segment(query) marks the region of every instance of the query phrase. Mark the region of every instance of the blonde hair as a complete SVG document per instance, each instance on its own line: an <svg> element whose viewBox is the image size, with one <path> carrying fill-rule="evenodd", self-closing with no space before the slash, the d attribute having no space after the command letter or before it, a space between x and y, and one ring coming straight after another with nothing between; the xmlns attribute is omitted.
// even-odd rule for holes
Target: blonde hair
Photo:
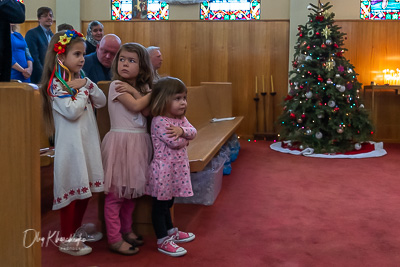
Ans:
<svg viewBox="0 0 400 267"><path fill-rule="evenodd" d="M40 85L40 91L42 102L43 119L44 119L46 134L51 137L54 133L54 122L52 110L51 100L51 96L48 95L47 90L49 83L51 84L50 78L55 67L57 63L57 52L54 51L54 45L59 42L60 36L64 35L67 31L61 31L54 34L48 46L45 58L41 80ZM83 37L78 37L78 36L70 40L70 41L66 46L65 51L65 55L69 52L71 45L80 42L86 43Z"/></svg>
<svg viewBox="0 0 400 267"><path fill-rule="evenodd" d="M137 54L139 59L139 73L136 79L136 83L135 88L143 95L147 93L146 88L147 90L147 84L151 89L153 85L153 69L150 61L150 57L145 47L138 43L126 43L121 46L114 59L111 67L112 75L112 80L119 80L130 83L126 79L119 75L118 70L118 64L120 55L122 51L124 51Z"/></svg>
<svg viewBox="0 0 400 267"><path fill-rule="evenodd" d="M164 77L159 80L154 86L152 90L151 100L150 104L152 116L156 117L157 116L164 116L167 112L170 106L172 99L174 95L187 92L187 89L184 83L180 79L173 77Z"/></svg>

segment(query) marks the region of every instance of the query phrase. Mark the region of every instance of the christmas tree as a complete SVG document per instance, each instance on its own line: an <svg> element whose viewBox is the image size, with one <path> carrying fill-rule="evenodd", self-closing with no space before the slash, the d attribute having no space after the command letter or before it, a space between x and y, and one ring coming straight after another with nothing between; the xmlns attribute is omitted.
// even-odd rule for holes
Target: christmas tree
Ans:
<svg viewBox="0 0 400 267"><path fill-rule="evenodd" d="M340 27L334 24L334 13L327 11L333 6L328 3L324 5L320 3L316 5L310 4L307 9L314 11L308 17L307 23L298 27L298 41L295 47L294 61L292 63L294 68L289 74L290 91L283 104L285 109L279 119L281 125L280 140L292 141L288 145L298 149L313 148L315 153L339 153L361 148L360 142L371 140L372 126L367 113L364 109L364 105L360 102L359 93L362 84L357 81L357 75L352 64L342 55L348 49L342 48L344 33L339 32Z"/></svg>

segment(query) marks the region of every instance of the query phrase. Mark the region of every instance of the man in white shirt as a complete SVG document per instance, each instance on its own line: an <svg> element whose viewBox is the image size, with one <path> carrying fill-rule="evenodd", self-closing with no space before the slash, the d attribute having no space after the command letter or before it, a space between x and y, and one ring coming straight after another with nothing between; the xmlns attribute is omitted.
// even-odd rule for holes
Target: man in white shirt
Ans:
<svg viewBox="0 0 400 267"><path fill-rule="evenodd" d="M151 46L150 45L147 49L148 53L149 51L150 58L153 68L154 72L154 76L153 83L155 83L161 78L159 74L158 73L158 68L159 70L161 66L163 61L162 55L159 47Z"/></svg>

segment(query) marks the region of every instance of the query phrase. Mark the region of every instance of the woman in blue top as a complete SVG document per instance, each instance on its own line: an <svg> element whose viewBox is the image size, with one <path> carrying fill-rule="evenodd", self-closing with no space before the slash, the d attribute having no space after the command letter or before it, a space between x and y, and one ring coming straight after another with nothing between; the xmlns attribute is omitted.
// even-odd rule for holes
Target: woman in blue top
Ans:
<svg viewBox="0 0 400 267"><path fill-rule="evenodd" d="M32 73L33 58L31 56L27 45L24 38L21 34L16 31L18 25L14 24L10 24L11 30L11 36L12 56L12 60L11 79L19 80L22 82L30 82L30 77Z"/></svg>

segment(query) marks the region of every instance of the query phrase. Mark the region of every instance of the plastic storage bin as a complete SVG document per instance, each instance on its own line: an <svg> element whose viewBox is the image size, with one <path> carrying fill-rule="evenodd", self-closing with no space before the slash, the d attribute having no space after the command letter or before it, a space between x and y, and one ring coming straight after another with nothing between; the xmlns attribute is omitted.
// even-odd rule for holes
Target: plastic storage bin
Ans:
<svg viewBox="0 0 400 267"><path fill-rule="evenodd" d="M175 198L175 203L196 204L208 205L212 205L215 201L221 189L222 185L223 169L226 158L221 155L213 158L210 163L206 166L204 170L196 173L191 173L191 179L194 196L190 197L179 197Z"/></svg>

